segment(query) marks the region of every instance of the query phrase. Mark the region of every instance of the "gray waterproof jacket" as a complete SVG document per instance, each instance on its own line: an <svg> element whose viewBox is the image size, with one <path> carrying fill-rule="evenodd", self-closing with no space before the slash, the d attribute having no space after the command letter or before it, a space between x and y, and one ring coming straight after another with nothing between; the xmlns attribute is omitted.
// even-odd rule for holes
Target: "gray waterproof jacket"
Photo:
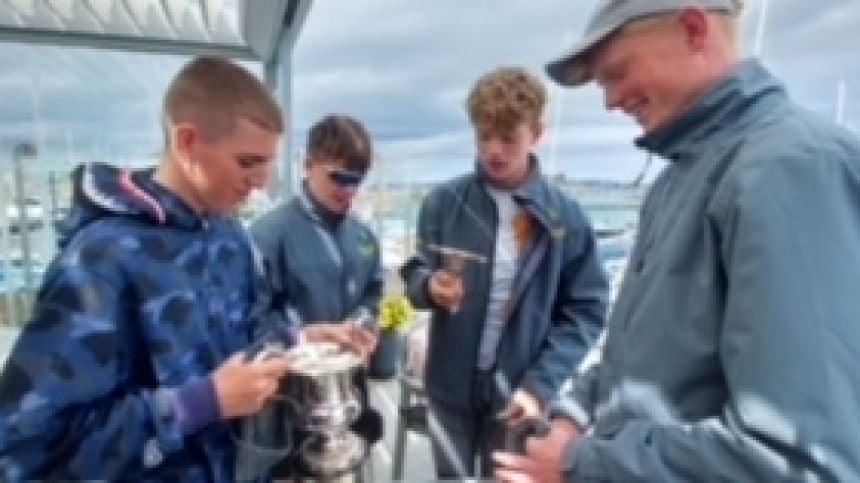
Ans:
<svg viewBox="0 0 860 483"><path fill-rule="evenodd" d="M360 221L349 215L334 223L321 215L303 186L301 193L288 202L263 216L252 225L250 231L259 250L272 298L272 309L296 324L302 325L317 322L339 322L352 317L368 317L375 320L383 286L379 249L375 235Z"/></svg>
<svg viewBox="0 0 860 483"><path fill-rule="evenodd" d="M428 297L427 282L431 273L442 266L441 256L427 248L433 244L455 247L487 256L487 263L468 265L463 275L466 295L457 312L452 314L445 310L433 310L425 378L426 389L431 397L454 407L471 408L488 401L495 410L501 409L514 389L521 387L546 403L556 397L563 381L570 376L603 328L608 290L592 229L585 215L574 201L547 182L538 169L537 159L532 159L532 172L527 182L514 193L515 200L528 211L537 222L537 233L514 281L510 314L496 352L496 363L491 375L492 387L478 390L474 387L479 346L486 318L498 221L495 203L488 193L481 172L460 177L437 187L425 198L419 216L417 255L406 263L402 271L412 303L422 308L435 308Z"/></svg>
<svg viewBox="0 0 860 483"><path fill-rule="evenodd" d="M860 184L860 143L854 135L790 103L784 90L760 64L749 60L711 88L674 121L639 140L638 145L669 160L669 166L656 181L642 209L640 231L610 323L602 361L584 377L575 380L566 410L574 419L590 419L592 434L568 445L567 481L667 482L672 481L860 481Z"/></svg>

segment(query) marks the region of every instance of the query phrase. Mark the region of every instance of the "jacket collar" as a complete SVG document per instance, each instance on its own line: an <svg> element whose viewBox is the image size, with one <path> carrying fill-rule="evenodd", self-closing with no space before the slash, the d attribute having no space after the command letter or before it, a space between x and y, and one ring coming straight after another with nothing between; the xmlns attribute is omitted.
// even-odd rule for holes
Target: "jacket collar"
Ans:
<svg viewBox="0 0 860 483"><path fill-rule="evenodd" d="M304 181L298 195L299 201L299 205L304 213L315 222L331 228L337 228L347 215L335 213L329 210L318 201L314 197L309 188L307 181Z"/></svg>
<svg viewBox="0 0 860 483"><path fill-rule="evenodd" d="M530 153L529 158L530 167L528 176L522 184L511 192L515 200L532 214L546 227L550 227L556 224L560 215L552 199L550 187L540 168L540 164L536 155ZM477 179L485 189L491 185L481 164L478 160L475 169Z"/></svg>
<svg viewBox="0 0 860 483"><path fill-rule="evenodd" d="M155 180L154 175L154 169L132 173L132 180L152 197L151 198L164 210L166 219L165 223L191 229L195 229L205 225L208 220L221 217L220 215L202 215L198 213L187 203L175 193ZM152 205L148 209L153 210Z"/></svg>
<svg viewBox="0 0 860 483"><path fill-rule="evenodd" d="M783 100L787 97L784 87L756 60L751 59L739 63L732 72L711 86L677 117L673 120L636 140L637 146L671 161L695 161L698 157L693 155L699 151L699 145L731 125L736 126L746 118L761 110L755 106Z"/></svg>

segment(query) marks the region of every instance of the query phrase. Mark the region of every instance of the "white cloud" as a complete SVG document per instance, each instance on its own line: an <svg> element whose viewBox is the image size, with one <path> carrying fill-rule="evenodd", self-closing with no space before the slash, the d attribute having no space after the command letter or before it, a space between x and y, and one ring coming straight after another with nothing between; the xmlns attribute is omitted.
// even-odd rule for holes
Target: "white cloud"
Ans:
<svg viewBox="0 0 860 483"><path fill-rule="evenodd" d="M380 156L392 176L441 179L470 168L474 154L472 136L462 103L476 77L501 64L521 64L541 74L544 63L565 48L579 32L596 0L442 0L405 3L401 0L315 1L293 53L294 93L292 106L294 146L303 145L307 126L328 112L344 112L362 119L375 138ZM43 134L48 148L63 152L68 145L88 156L146 156L158 151L160 140L158 120L162 92L184 59L180 57L97 51L70 48L1 44L0 64L11 67L0 72L0 141L6 143ZM856 0L771 0L764 53L766 62L783 79L798 102L830 117L835 109L836 85L843 79L847 87L845 122L850 129L860 125L860 53L856 50L860 9ZM592 87L565 91L552 86L546 117L550 133L539 151L549 171L562 170L573 176L629 179L641 168L643 155L631 147L639 129L621 115L604 113L600 91ZM742 29L748 48L755 33L757 2L753 2ZM247 64L259 73L259 66Z"/></svg>

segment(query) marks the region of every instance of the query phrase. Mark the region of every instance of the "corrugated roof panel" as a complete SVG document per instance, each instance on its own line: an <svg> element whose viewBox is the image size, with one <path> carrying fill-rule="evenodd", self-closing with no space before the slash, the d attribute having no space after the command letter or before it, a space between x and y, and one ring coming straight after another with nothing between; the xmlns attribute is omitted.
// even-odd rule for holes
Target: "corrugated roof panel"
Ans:
<svg viewBox="0 0 860 483"><path fill-rule="evenodd" d="M273 54L285 28L290 28L291 19L284 18L289 5L304 3L310 0L0 0L0 40L145 51L203 53L220 53L224 55L265 61ZM249 17L259 19L250 29L245 24ZM252 31L254 39L247 37Z"/></svg>
<svg viewBox="0 0 860 483"><path fill-rule="evenodd" d="M23 21L13 8L1 2L0 3L0 25L19 27L23 25Z"/></svg>

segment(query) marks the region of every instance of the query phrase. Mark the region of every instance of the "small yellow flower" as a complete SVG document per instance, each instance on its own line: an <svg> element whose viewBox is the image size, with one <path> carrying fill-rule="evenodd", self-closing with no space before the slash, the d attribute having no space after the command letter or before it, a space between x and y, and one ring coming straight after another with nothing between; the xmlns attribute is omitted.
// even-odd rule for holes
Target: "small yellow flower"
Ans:
<svg viewBox="0 0 860 483"><path fill-rule="evenodd" d="M414 311L406 296L386 296L381 300L380 305L379 326L380 330L398 331L403 330L411 323L414 315Z"/></svg>

